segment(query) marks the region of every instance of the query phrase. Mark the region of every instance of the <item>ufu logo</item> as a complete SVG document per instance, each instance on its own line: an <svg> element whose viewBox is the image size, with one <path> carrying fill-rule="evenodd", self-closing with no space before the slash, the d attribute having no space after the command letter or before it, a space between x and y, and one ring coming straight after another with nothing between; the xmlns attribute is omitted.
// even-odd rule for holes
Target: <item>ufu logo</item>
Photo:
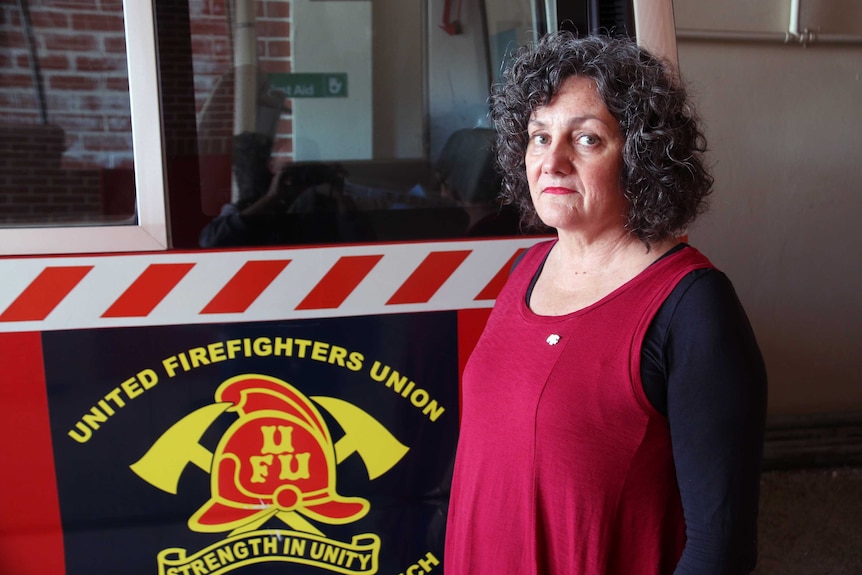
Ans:
<svg viewBox="0 0 862 575"><path fill-rule="evenodd" d="M396 465L408 450L384 426L358 407L337 398L319 396L308 398L287 382L265 375L243 375L226 380L215 392L215 403L192 412L167 430L131 468L143 480L168 493L177 494L180 476L189 462L210 473L211 498L187 520L191 531L227 534L225 539L189 556L184 548L164 549L158 556L159 575L184 575L194 573L225 573L255 562L282 561L314 566L341 573L377 573L380 537L372 533L356 535L348 543L327 538L315 524L347 524L366 516L371 506L365 498L344 496L335 491L337 465L354 453L362 457L372 481ZM199 440L221 414L228 411L238 416L222 436L214 453L202 446ZM322 406L341 427L345 434L335 442L316 404ZM285 528L261 528L275 517Z"/></svg>

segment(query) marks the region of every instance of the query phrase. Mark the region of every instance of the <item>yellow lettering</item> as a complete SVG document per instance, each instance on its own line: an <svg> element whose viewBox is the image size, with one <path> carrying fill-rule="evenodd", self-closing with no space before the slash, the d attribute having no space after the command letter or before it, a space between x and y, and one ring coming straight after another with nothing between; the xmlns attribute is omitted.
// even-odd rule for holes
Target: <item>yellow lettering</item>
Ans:
<svg viewBox="0 0 862 575"><path fill-rule="evenodd" d="M162 365L165 371L169 378L175 377L176 373L176 368L178 367L178 363L177 356L172 356L167 358L162 361Z"/></svg>
<svg viewBox="0 0 862 575"><path fill-rule="evenodd" d="M312 340L300 339L293 339L294 343L296 344L299 349L296 357L305 358L308 347L312 344Z"/></svg>
<svg viewBox="0 0 862 575"><path fill-rule="evenodd" d="M278 539L271 537L263 540L263 553L273 555L278 552Z"/></svg>
<svg viewBox="0 0 862 575"><path fill-rule="evenodd" d="M424 559L420 559L418 562L419 564L426 572L431 570L434 566L440 565L439 560L429 551Z"/></svg>
<svg viewBox="0 0 862 575"><path fill-rule="evenodd" d="M272 347L269 338L263 337L259 337L254 340L254 346L253 344L254 353L259 356L268 356L272 354Z"/></svg>
<svg viewBox="0 0 862 575"><path fill-rule="evenodd" d="M283 454L278 456L281 468L279 479L294 481L298 479L306 479L310 477L309 470L309 465L310 453L303 453L295 454L295 459L297 463L294 470L291 464L294 458L294 454Z"/></svg>
<svg viewBox="0 0 862 575"><path fill-rule="evenodd" d="M125 402L120 396L121 391L119 387L115 387L112 391L105 395L105 399L110 400L118 407L121 408L125 406Z"/></svg>
<svg viewBox="0 0 862 575"><path fill-rule="evenodd" d="M251 482L258 483L263 483L268 475L268 469L273 460L273 455L263 455L261 456L252 456L249 458L252 470Z"/></svg>
<svg viewBox="0 0 862 575"><path fill-rule="evenodd" d="M106 416L110 416L114 415L115 411L110 407L104 399L103 399L98 402L98 406L108 415Z"/></svg>
<svg viewBox="0 0 862 575"><path fill-rule="evenodd" d="M216 342L208 345L207 348L209 352L209 356L210 360L214 363L223 361L227 359L227 356L225 355L224 344L221 342Z"/></svg>
<svg viewBox="0 0 862 575"><path fill-rule="evenodd" d="M255 555L259 555L259 548L260 538L252 538L248 540L248 542L252 547L254 556Z"/></svg>
<svg viewBox="0 0 862 575"><path fill-rule="evenodd" d="M331 545L327 545L324 555L323 561L331 563L335 563L337 559L339 549L336 547Z"/></svg>
<svg viewBox="0 0 862 575"><path fill-rule="evenodd" d="M241 350L242 348L242 341L234 339L235 340L229 340L226 342L227 352L229 359L234 359Z"/></svg>
<svg viewBox="0 0 862 575"><path fill-rule="evenodd" d="M364 358L363 354L356 352L351 352L349 355L349 360L346 366L349 369L353 371L358 371L362 369Z"/></svg>
<svg viewBox="0 0 862 575"><path fill-rule="evenodd" d="M247 558L249 555L248 549L243 541L238 541L240 542L235 543L233 547L233 551L235 556L240 560Z"/></svg>
<svg viewBox="0 0 862 575"><path fill-rule="evenodd" d="M345 365L345 359L347 355L347 349L337 346L332 346L330 352L329 356L327 360L329 364L336 364L342 367L346 366Z"/></svg>
<svg viewBox="0 0 862 575"><path fill-rule="evenodd" d="M189 356L193 367L197 368L203 365L209 365L209 360L207 356L207 352L206 348L200 347L189 350Z"/></svg>
<svg viewBox="0 0 862 575"><path fill-rule="evenodd" d="M218 556L219 562L223 564L229 564L235 562L233 551L230 547L226 546L216 548Z"/></svg>
<svg viewBox="0 0 862 575"><path fill-rule="evenodd" d="M156 385L158 381L158 377L155 371L151 369L145 369L138 373L137 376L138 380L143 386L146 390L150 389Z"/></svg>
<svg viewBox="0 0 862 575"><path fill-rule="evenodd" d="M292 444L292 436L293 426L277 426L280 441L276 444L275 437L276 426L262 426L261 429L263 436L263 446L260 453L269 453L276 454L295 451Z"/></svg>
<svg viewBox="0 0 862 575"><path fill-rule="evenodd" d="M214 552L209 552L211 553L206 554L203 558L209 570L214 570L221 566L220 565Z"/></svg>
<svg viewBox="0 0 862 575"><path fill-rule="evenodd" d="M389 366L383 365L378 361L375 361L371 368L370 373L371 378L378 382L382 382L387 376L390 370Z"/></svg>
<svg viewBox="0 0 862 575"><path fill-rule="evenodd" d="M429 394L423 389L418 389L410 396L410 400L412 404L416 407L420 408L424 406L428 403L429 399Z"/></svg>
<svg viewBox="0 0 862 575"><path fill-rule="evenodd" d="M428 416L432 422L436 421L445 410L445 408L439 405L437 401L432 399L425 407L422 411L424 415Z"/></svg>
<svg viewBox="0 0 862 575"><path fill-rule="evenodd" d="M292 338L287 338L277 337L275 340L274 351L274 355L279 356L292 356Z"/></svg>
<svg viewBox="0 0 862 575"><path fill-rule="evenodd" d="M144 391L137 382L136 378L131 378L121 383L122 389L130 399L133 399L144 392Z"/></svg>
<svg viewBox="0 0 862 575"><path fill-rule="evenodd" d="M327 352L329 348L329 344L322 342L317 341L313 343L311 355L311 359L323 362L327 361Z"/></svg>
<svg viewBox="0 0 862 575"><path fill-rule="evenodd" d="M88 425L94 430L98 430L101 423L107 422L108 416L94 406L91 410L89 414L84 414L83 419L84 423Z"/></svg>
<svg viewBox="0 0 862 575"><path fill-rule="evenodd" d="M68 434L71 438L80 443L84 443L88 441L92 436L92 430L83 423L79 421L76 424L77 429L81 431L80 435L75 429L70 430Z"/></svg>
<svg viewBox="0 0 862 575"><path fill-rule="evenodd" d="M190 563L192 569L195 575L207 575L209 572L205 567L202 560L196 559Z"/></svg>

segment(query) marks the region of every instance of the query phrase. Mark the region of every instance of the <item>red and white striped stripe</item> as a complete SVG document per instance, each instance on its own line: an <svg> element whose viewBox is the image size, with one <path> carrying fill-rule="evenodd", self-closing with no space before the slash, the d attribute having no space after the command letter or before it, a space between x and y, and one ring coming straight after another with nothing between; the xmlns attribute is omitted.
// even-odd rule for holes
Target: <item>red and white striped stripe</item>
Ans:
<svg viewBox="0 0 862 575"><path fill-rule="evenodd" d="M451 310L491 307L517 254L541 238L510 239L237 251L129 254L40 258L0 258L0 332L41 331L109 327L237 322Z"/></svg>

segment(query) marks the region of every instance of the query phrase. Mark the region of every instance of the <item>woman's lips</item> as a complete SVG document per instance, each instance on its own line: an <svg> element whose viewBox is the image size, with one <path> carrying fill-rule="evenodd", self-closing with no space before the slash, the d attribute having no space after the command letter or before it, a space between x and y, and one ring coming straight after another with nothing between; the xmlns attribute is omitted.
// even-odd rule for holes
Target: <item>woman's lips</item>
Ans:
<svg viewBox="0 0 862 575"><path fill-rule="evenodd" d="M575 190L563 187L548 187L543 190L543 193L554 195L565 195L572 194L576 193Z"/></svg>

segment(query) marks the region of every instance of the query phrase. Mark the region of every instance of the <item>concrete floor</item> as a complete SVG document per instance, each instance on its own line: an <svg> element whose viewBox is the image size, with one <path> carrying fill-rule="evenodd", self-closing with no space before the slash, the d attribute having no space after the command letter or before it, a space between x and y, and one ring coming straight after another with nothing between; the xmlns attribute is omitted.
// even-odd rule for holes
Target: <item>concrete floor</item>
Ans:
<svg viewBox="0 0 862 575"><path fill-rule="evenodd" d="M862 468L840 468L763 472L761 487L759 535L759 560L755 575L862 575Z"/></svg>

